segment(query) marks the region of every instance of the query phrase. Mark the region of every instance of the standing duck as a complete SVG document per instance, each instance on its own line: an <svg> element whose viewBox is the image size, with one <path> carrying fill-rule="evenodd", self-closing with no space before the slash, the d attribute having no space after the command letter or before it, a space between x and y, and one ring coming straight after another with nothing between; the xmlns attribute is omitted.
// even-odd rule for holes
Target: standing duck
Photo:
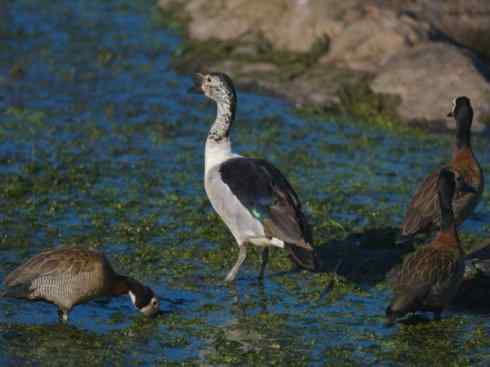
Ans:
<svg viewBox="0 0 490 367"><path fill-rule="evenodd" d="M481 198L484 188L484 177L480 166L474 155L471 145L471 127L473 116L473 110L469 98L465 97L458 97L453 102L453 109L447 116L455 118L457 124L456 137L456 143L451 161L445 168L458 172L463 178L466 183L474 188L474 192L468 193L459 192L454 198L453 206L456 224L459 226L474 210ZM402 242L409 240L419 233L431 231L435 227L439 226L440 222L439 208L437 190L437 183L440 170L437 170L424 180L411 201L401 228Z"/></svg>
<svg viewBox="0 0 490 367"><path fill-rule="evenodd" d="M398 318L410 312L423 311L433 312L435 320L440 319L441 314L456 294L463 280L464 272L464 262L463 253L457 233L455 217L452 207L453 197L460 192L474 192L473 188L467 185L461 177L457 177L453 171L448 169L441 169L437 182L438 192L438 203L440 207L440 229L436 237L429 245L421 247L415 252L407 256L400 267L394 269L388 275L388 281L394 291L394 298L386 310L387 323L391 324Z"/></svg>
<svg viewBox="0 0 490 367"><path fill-rule="evenodd" d="M232 81L227 75L220 73L210 73L208 74L195 74L193 90L202 93L217 103L217 116L208 134L205 147L205 169L204 186L209 199L214 209L229 228L239 247L239 255L235 264L225 278L227 282L234 280L239 269L246 258L248 245L263 247L259 278L263 278L271 246L287 249L291 260L300 267L313 271L318 267L312 245L312 234L297 195L287 180L278 169L265 160L248 158L233 153L230 138L230 130L234 120L237 101L235 90Z"/></svg>
<svg viewBox="0 0 490 367"><path fill-rule="evenodd" d="M90 249L72 247L45 251L33 257L6 276L4 283L6 288L2 295L6 297L19 298L36 301L41 300L56 304L61 321L67 322L69 313L74 306L98 297L111 296L117 296L128 294L136 308L146 316L154 315L159 309L159 302L150 288L144 286L136 280L116 273L103 253Z"/></svg>

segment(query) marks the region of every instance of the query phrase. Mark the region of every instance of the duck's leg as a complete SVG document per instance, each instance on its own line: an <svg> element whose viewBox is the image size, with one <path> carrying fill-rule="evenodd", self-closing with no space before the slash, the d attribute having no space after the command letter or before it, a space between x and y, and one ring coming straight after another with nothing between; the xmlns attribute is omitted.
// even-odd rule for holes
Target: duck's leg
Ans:
<svg viewBox="0 0 490 367"><path fill-rule="evenodd" d="M259 278L261 281L264 277L265 270L268 262L269 256L269 249L270 248L266 247L262 250L262 259L259 276Z"/></svg>
<svg viewBox="0 0 490 367"><path fill-rule="evenodd" d="M67 323L69 319L69 317L68 315L69 311L65 309L59 308L58 311L59 321L62 323Z"/></svg>
<svg viewBox="0 0 490 367"><path fill-rule="evenodd" d="M239 247L239 255L237 260L235 264L228 274L225 279L226 282L230 282L234 280L239 269L243 262L245 261L247 253L246 245L242 243Z"/></svg>

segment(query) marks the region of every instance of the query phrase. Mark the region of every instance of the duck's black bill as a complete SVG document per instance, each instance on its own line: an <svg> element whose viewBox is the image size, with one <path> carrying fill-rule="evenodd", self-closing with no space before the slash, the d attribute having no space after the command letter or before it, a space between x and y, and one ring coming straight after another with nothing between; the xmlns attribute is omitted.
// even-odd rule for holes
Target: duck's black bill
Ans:
<svg viewBox="0 0 490 367"><path fill-rule="evenodd" d="M193 85L188 89L188 93L195 94L203 94L202 87L201 89L202 82L202 78L201 74L194 74L193 77Z"/></svg>
<svg viewBox="0 0 490 367"><path fill-rule="evenodd" d="M454 117L454 115L452 111L448 113L447 116L448 117Z"/></svg>

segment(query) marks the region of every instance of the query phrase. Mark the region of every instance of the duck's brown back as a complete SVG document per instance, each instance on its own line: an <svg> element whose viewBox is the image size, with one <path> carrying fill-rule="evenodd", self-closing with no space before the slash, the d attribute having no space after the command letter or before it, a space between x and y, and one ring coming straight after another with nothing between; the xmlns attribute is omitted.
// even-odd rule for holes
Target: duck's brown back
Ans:
<svg viewBox="0 0 490 367"><path fill-rule="evenodd" d="M418 189L416 193L411 201L401 228L401 235L408 236L421 232L429 231L440 226L440 214L437 184L440 170L437 170L425 179ZM463 177L465 183L474 188L478 192L474 193L467 193L457 192L453 200L453 208L456 224L460 225L467 217L471 215L481 198L484 187L484 180L482 171L478 162L475 158L470 148L462 150L456 154L450 164L446 168L453 170Z"/></svg>
<svg viewBox="0 0 490 367"><path fill-rule="evenodd" d="M75 248L65 248L47 251L35 256L9 274L5 280L5 286L10 287L23 287L26 291L25 297L31 299L44 299L67 309L95 297L108 294L116 278L114 271L103 254L93 250L73 247Z"/></svg>

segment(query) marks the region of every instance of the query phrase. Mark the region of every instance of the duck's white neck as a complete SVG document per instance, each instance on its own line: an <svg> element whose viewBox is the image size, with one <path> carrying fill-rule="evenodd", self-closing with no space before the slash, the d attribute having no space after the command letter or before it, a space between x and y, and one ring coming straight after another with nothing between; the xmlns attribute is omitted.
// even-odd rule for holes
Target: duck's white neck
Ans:
<svg viewBox="0 0 490 367"><path fill-rule="evenodd" d="M220 163L233 156L229 134L234 119L235 111L235 105L236 101L232 98L223 101L217 102L217 115L215 121L209 131L205 148L205 168L206 172L215 165Z"/></svg>
<svg viewBox="0 0 490 367"><path fill-rule="evenodd" d="M207 173L209 169L216 165L221 163L234 156L232 151L231 142L229 138L224 138L220 142L216 142L210 139L207 139L205 149L205 170Z"/></svg>

